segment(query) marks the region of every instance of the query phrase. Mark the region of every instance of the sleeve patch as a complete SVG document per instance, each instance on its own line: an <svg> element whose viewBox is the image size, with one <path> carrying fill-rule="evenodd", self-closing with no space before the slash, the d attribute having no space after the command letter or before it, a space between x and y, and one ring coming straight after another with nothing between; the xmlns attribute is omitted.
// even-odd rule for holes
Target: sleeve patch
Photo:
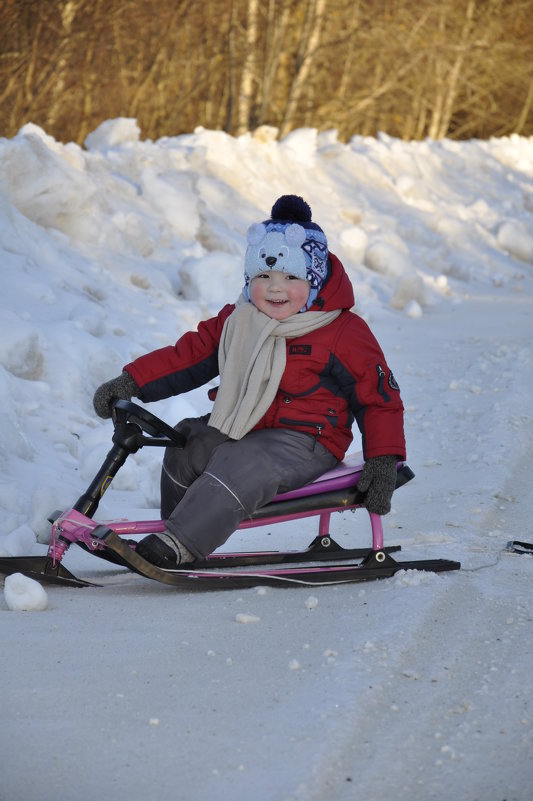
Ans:
<svg viewBox="0 0 533 801"><path fill-rule="evenodd" d="M394 376L392 371L389 371L388 383L390 388L395 391L400 391L400 388Z"/></svg>

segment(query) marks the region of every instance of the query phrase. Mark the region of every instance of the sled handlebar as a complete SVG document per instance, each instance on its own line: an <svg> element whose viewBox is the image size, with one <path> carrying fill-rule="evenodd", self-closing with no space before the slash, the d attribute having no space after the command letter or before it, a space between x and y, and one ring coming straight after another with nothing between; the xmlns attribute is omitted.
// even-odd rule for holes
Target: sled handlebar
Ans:
<svg viewBox="0 0 533 801"><path fill-rule="evenodd" d="M184 447L186 442L184 435L180 433L163 421L145 409L130 401L124 400L116 400L113 406L112 419L115 427L114 442L126 448L131 453L143 446Z"/></svg>
<svg viewBox="0 0 533 801"><path fill-rule="evenodd" d="M73 509L91 518L97 510L101 498L116 474L125 462L128 456L136 452L144 446L178 447L183 449L187 438L166 423L132 401L118 400L113 404L112 417L114 427L113 444L101 467L86 491L74 504Z"/></svg>

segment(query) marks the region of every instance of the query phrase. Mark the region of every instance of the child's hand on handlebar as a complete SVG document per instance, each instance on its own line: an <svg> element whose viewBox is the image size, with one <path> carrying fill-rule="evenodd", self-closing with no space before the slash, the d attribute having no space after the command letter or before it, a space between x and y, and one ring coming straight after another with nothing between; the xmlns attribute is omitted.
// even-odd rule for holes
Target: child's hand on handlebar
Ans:
<svg viewBox="0 0 533 801"><path fill-rule="evenodd" d="M137 395L139 388L135 381L127 371L123 371L121 375L101 385L96 391L93 398L93 404L96 414L100 417L106 419L112 417L112 407L115 400L131 400L132 397Z"/></svg>

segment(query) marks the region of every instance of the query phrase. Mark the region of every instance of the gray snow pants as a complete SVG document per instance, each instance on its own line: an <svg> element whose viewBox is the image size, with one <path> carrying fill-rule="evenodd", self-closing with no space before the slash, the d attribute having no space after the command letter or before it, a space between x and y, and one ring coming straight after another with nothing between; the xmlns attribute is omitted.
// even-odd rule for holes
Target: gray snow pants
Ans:
<svg viewBox="0 0 533 801"><path fill-rule="evenodd" d="M204 558L224 543L237 528L243 519L251 517L253 512L268 503L279 493L295 489L315 479L338 463L336 459L314 436L289 429L265 429L248 433L240 440L231 440L207 425L208 416L181 421L175 428L184 432L188 438L185 449L166 448L161 475L161 516L167 523L167 528L198 558Z"/></svg>

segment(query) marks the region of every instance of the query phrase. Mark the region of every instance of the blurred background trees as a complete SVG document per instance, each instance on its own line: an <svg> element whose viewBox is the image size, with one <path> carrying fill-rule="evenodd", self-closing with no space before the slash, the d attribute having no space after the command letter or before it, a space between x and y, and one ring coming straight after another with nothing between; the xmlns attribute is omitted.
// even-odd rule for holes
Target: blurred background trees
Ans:
<svg viewBox="0 0 533 801"><path fill-rule="evenodd" d="M155 139L194 130L198 126L240 134L263 125L276 127L279 137L300 126L337 130L344 141L354 134L375 135L381 131L402 139L441 138L482 138L512 134L533 135L533 0L370 0L125 0L4 0L0 5L0 135L12 137L25 122L35 122L59 140L82 142L103 120L121 116L136 117L145 138Z"/></svg>

